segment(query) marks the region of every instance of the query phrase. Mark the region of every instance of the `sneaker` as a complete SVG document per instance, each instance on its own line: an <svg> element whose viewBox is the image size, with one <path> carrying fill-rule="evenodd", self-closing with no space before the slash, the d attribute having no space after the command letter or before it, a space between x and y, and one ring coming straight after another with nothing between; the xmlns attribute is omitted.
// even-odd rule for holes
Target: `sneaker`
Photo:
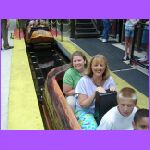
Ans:
<svg viewBox="0 0 150 150"><path fill-rule="evenodd" d="M106 39L102 39L102 42L105 43L108 41Z"/></svg>
<svg viewBox="0 0 150 150"><path fill-rule="evenodd" d="M127 57L129 61L131 58L131 56L129 55Z"/></svg>
<svg viewBox="0 0 150 150"><path fill-rule="evenodd" d="M122 60L125 61L130 60L129 56L124 56Z"/></svg>
<svg viewBox="0 0 150 150"><path fill-rule="evenodd" d="M14 39L14 36L11 36L10 39Z"/></svg>
<svg viewBox="0 0 150 150"><path fill-rule="evenodd" d="M104 39L101 37L97 39L101 40L99 41L102 41Z"/></svg>
<svg viewBox="0 0 150 150"><path fill-rule="evenodd" d="M139 59L138 60L143 62L146 61L147 61L147 56L145 56Z"/></svg>
<svg viewBox="0 0 150 150"><path fill-rule="evenodd" d="M3 48L5 49L3 50L13 49L15 47L13 46L8 46Z"/></svg>
<svg viewBox="0 0 150 150"><path fill-rule="evenodd" d="M10 39L14 39L14 35L15 34L11 33Z"/></svg>

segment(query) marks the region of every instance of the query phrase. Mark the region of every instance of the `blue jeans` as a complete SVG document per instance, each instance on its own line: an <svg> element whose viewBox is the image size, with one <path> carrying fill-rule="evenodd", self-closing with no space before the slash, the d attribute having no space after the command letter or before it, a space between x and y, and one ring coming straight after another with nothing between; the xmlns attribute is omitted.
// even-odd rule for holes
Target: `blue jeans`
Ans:
<svg viewBox="0 0 150 150"><path fill-rule="evenodd" d="M109 36L110 24L111 26L109 19L104 19L102 20L103 22L103 31L102 35L103 39L104 39L108 40Z"/></svg>

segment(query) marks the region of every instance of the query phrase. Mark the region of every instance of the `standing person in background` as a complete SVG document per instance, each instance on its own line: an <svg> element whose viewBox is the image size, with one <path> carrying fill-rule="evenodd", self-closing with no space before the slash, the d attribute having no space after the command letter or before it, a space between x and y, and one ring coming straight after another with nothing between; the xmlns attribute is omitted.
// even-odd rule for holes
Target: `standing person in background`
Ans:
<svg viewBox="0 0 150 150"><path fill-rule="evenodd" d="M14 47L9 45L8 40L8 30L10 23L11 22L7 19L2 19L1 22L2 33L3 45L4 49L6 50L14 48Z"/></svg>
<svg viewBox="0 0 150 150"><path fill-rule="evenodd" d="M17 19L10 19L10 24L9 29L10 39L14 39L14 31L15 33Z"/></svg>
<svg viewBox="0 0 150 150"><path fill-rule="evenodd" d="M68 103L74 112L75 108L75 88L77 84L80 79L84 74L88 65L88 62L86 57L82 52L78 51L77 51L73 53L71 60L71 68L68 69L65 73L63 79L63 93L65 94L66 98L66 99Z"/></svg>
<svg viewBox="0 0 150 150"><path fill-rule="evenodd" d="M109 19L103 19L102 22L103 22L103 26L102 39L101 41L104 43L106 43L108 41L109 37L110 28L111 24Z"/></svg>
<svg viewBox="0 0 150 150"><path fill-rule="evenodd" d="M26 29L27 21L29 20L25 19L19 19L17 20L18 24L17 23L18 27L18 28L22 29L25 36L26 31Z"/></svg>
<svg viewBox="0 0 150 150"><path fill-rule="evenodd" d="M141 63L142 62L147 62L147 65L149 61L148 57L149 59L148 55L149 57L149 20L147 21L146 22L144 26L142 37L141 43L143 44L144 48L145 49L147 54L143 57L139 59Z"/></svg>
<svg viewBox="0 0 150 150"><path fill-rule="evenodd" d="M133 39L134 35L135 26L139 20L140 19L127 19L125 23L125 54L123 58L123 61L130 60L131 56L131 52Z"/></svg>

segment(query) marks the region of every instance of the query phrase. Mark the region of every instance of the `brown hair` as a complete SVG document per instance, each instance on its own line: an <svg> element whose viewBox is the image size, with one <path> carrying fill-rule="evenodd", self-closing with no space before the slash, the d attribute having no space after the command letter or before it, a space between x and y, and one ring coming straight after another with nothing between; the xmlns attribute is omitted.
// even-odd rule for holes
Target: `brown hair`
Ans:
<svg viewBox="0 0 150 150"><path fill-rule="evenodd" d="M141 118L145 117L149 117L149 110L147 109L143 109L145 108L141 109L137 110L137 111L134 117L134 122L137 123Z"/></svg>
<svg viewBox="0 0 150 150"><path fill-rule="evenodd" d="M87 76L89 76L91 78L93 75L92 67L93 61L103 61L105 65L105 70L102 76L102 80L106 80L110 77L110 73L108 64L107 60L105 56L101 55L98 54L98 55L93 56L91 59L90 63L89 64Z"/></svg>
<svg viewBox="0 0 150 150"><path fill-rule="evenodd" d="M85 55L80 51L75 51L72 55L71 60L71 64L70 64L72 68L73 66L73 60L74 56L80 56L85 60L83 61L87 61L86 62L84 66L86 69L88 66L88 61Z"/></svg>

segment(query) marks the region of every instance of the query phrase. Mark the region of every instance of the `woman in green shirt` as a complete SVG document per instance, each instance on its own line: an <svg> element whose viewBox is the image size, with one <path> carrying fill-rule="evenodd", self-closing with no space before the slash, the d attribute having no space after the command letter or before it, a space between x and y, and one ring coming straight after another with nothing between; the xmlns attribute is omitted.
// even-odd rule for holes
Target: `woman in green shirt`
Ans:
<svg viewBox="0 0 150 150"><path fill-rule="evenodd" d="M88 65L88 62L86 57L81 51L77 51L73 53L71 60L71 66L65 73L63 79L63 93L65 94L66 98L66 99L68 103L71 107L74 112L75 109L75 100L74 96L75 92L75 88L77 84L80 79L85 73L86 69Z"/></svg>

